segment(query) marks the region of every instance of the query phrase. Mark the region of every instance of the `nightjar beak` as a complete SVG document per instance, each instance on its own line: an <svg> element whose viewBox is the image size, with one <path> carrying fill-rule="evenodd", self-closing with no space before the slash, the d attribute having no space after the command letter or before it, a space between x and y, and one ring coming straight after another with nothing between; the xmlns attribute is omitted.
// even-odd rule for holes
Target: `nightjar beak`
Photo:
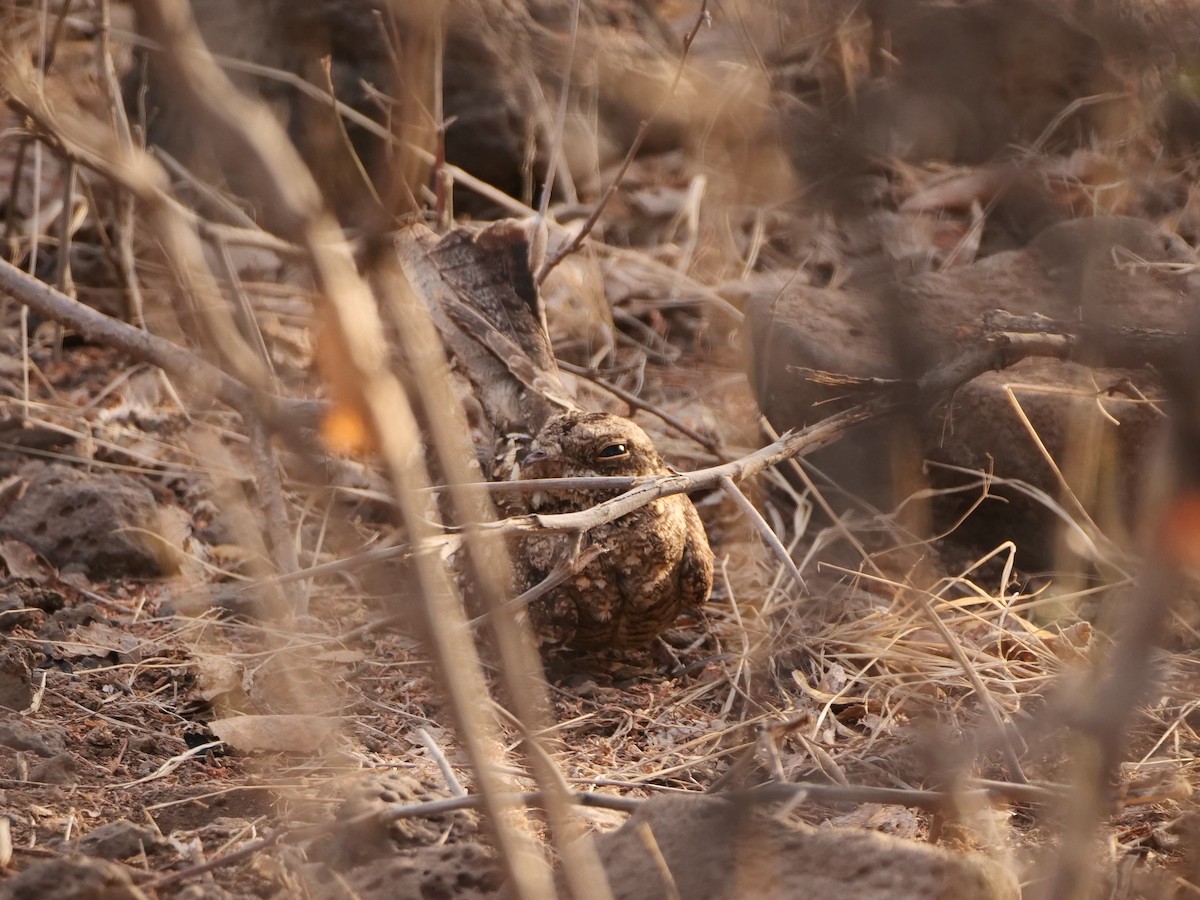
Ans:
<svg viewBox="0 0 1200 900"><path fill-rule="evenodd" d="M551 456L544 449L538 448L529 452L523 459L521 463L524 466L532 465L550 460Z"/></svg>

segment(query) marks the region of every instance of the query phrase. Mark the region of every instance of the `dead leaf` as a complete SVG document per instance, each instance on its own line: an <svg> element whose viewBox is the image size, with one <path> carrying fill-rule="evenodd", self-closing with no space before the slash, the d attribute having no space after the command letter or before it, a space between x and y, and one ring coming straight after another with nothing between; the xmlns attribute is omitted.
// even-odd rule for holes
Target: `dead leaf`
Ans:
<svg viewBox="0 0 1200 900"><path fill-rule="evenodd" d="M267 751L309 753L316 751L341 726L338 719L316 716L294 715L247 715L216 720L210 723L210 728L217 737L230 746L242 752Z"/></svg>
<svg viewBox="0 0 1200 900"><path fill-rule="evenodd" d="M900 806L872 804L865 804L851 812L829 819L830 824L840 827L866 828L899 837L916 838L921 834L921 823L916 811Z"/></svg>
<svg viewBox="0 0 1200 900"><path fill-rule="evenodd" d="M1085 659L1092 639L1092 626L1090 622L1082 621L1056 631L1039 631L1038 633L1046 647L1060 659L1068 661L1081 661Z"/></svg>
<svg viewBox="0 0 1200 900"><path fill-rule="evenodd" d="M56 647L59 658L100 657L116 654L119 660L126 662L140 661L146 654L146 644L141 639L112 626L97 621L75 629L72 640L59 643Z"/></svg>
<svg viewBox="0 0 1200 900"><path fill-rule="evenodd" d="M0 558L8 569L10 575L15 578L26 579L36 584L40 585L45 583L49 574L48 568L40 564L34 550L25 543L14 540L0 541Z"/></svg>
<svg viewBox="0 0 1200 900"><path fill-rule="evenodd" d="M225 656L215 655L204 655L197 658L193 664L197 687L197 692L202 699L210 701L218 696L238 691L243 687L243 669L237 662Z"/></svg>

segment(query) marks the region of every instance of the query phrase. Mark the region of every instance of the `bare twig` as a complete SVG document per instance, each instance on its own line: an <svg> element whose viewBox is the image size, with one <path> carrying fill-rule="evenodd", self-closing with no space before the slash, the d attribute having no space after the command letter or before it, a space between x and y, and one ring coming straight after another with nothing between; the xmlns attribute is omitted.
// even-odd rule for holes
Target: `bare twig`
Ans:
<svg viewBox="0 0 1200 900"><path fill-rule="evenodd" d="M1003 310L994 310L984 317L984 326L994 333L1003 333L1013 347L1024 344L1030 348L1030 355L1042 355L1071 360L1080 359L1091 365L1101 364L1114 367L1135 368L1147 365L1177 369L1192 346L1192 338L1186 334L1134 327L1116 327L1088 322L1065 322L1038 315L1018 316Z"/></svg>
<svg viewBox="0 0 1200 900"><path fill-rule="evenodd" d="M1071 724L1075 726L1071 748L1075 766L1073 790L1065 809L1060 849L1050 866L1044 896L1074 900L1095 895L1096 868L1093 860L1096 828L1113 805L1112 787L1128 747L1130 729L1139 705L1147 701L1159 676L1155 654L1162 641L1175 602L1186 593L1186 572L1195 568L1200 540L1200 466L1200 399L1197 388L1200 365L1195 335L1176 354L1177 366L1164 374L1175 411L1170 420L1171 442L1163 460L1168 468L1160 483L1164 488L1148 532L1150 552L1131 596L1121 606L1120 629L1109 657L1097 670Z"/></svg>
<svg viewBox="0 0 1200 900"><path fill-rule="evenodd" d="M567 54L564 63L557 108L546 173L538 206L538 218L540 222L546 218L557 170L561 162L564 162L563 138L569 100L572 72L578 39L579 21L581 0L572 0L570 38ZM569 178L570 172L565 172L565 185L572 188L568 193L568 201L575 202L576 198Z"/></svg>
<svg viewBox="0 0 1200 900"><path fill-rule="evenodd" d="M497 615L508 615L516 612L532 603L583 570L606 551L599 546L591 546L584 549L556 567L540 582L497 609L472 619L469 624L473 627L477 627Z"/></svg>
<svg viewBox="0 0 1200 900"><path fill-rule="evenodd" d="M720 452L719 443L711 437L707 437L689 426L677 417L608 381L601 378L591 370L559 360L557 365L565 371L586 378L634 408L648 412L713 454L719 456Z"/></svg>
<svg viewBox="0 0 1200 900"><path fill-rule="evenodd" d="M500 491L528 491L544 486L601 487L633 486L623 494L582 511L556 514L534 514L511 517L481 527L503 533L534 531L585 531L616 520L662 497L718 487L726 477L734 482L741 481L779 463L833 444L849 430L901 411L914 402L931 403L982 372L1009 365L1031 347L1037 349L1042 345L1037 341L1012 349L1001 337L998 342L968 349L959 357L932 371L919 381L911 393L917 400L892 393L846 409L799 431L788 432L768 446L728 463L687 473L677 473L644 479L600 478L556 479L492 484L489 489Z"/></svg>
<svg viewBox="0 0 1200 900"><path fill-rule="evenodd" d="M724 491L750 520L752 524L800 589L806 592L807 586L803 577L787 549L753 504L729 477L725 476L719 480Z"/></svg>
<svg viewBox="0 0 1200 900"><path fill-rule="evenodd" d="M89 341L113 348L133 358L160 368L201 396L215 398L242 413L260 413L268 422L281 423L302 415L307 421L315 421L312 403L271 397L255 390L177 344L105 315L69 297L5 261L0 259L0 284L14 299L43 316L69 327Z"/></svg>
<svg viewBox="0 0 1200 900"><path fill-rule="evenodd" d="M270 448L270 433L257 418L248 418L245 422L248 432L257 488L265 508L264 522L271 548L271 557L275 562L280 576L291 575L299 571L300 566L293 535L289 529L289 519L285 502L283 486L279 473L279 461ZM307 614L305 595L304 603L294 610L297 615Z"/></svg>
<svg viewBox="0 0 1200 900"><path fill-rule="evenodd" d="M903 806L934 811L952 810L965 800L975 799L1024 803L1061 804L1070 793L1070 787L1062 785L1011 784L995 781L969 780L964 791L937 791L834 784L772 783L741 791L724 792L712 795L736 801L771 802L784 801L793 803L798 800L825 803L872 803Z"/></svg>
<svg viewBox="0 0 1200 900"><path fill-rule="evenodd" d="M845 802L891 804L930 810L949 810L964 799L976 797L984 800L1047 804L1061 803L1071 789L1058 785L1013 785L995 781L969 780L967 790L960 792L931 791L828 784L768 784L746 790L712 794L692 793L697 797L718 798L732 802L770 803L809 800L824 803ZM154 880L141 886L158 890L240 862L285 840L297 842L320 838L332 831L372 820L386 822L435 816L483 806L483 799L477 793L416 804L393 804L380 813L367 813L358 818L308 827L283 828L271 836L254 841L228 854ZM647 802L641 799L590 792L576 792L569 795L571 802L582 806L631 813ZM538 806L545 800L540 792L525 792L512 795L511 800L529 806ZM690 792L670 791L673 798Z"/></svg>
<svg viewBox="0 0 1200 900"><path fill-rule="evenodd" d="M829 445L837 441L851 428L899 411L903 405L901 401L890 398L880 398L844 411L798 432L790 432L769 446L732 462L690 473L658 476L611 500L606 501L584 511L549 515L529 515L505 519L489 527L506 532L547 530L562 531L584 531L615 520L662 497L716 487L724 477L740 481L782 461Z"/></svg>
<svg viewBox="0 0 1200 900"><path fill-rule="evenodd" d="M553 269L567 257L578 251L597 223L600 216L619 188L627 171L640 149L653 123L671 102L685 70L690 49L701 28L711 23L711 17L708 8L708 0L701 0L700 10L695 24L684 36L680 62L667 94L652 113L642 121L628 150L608 187L572 240L544 263L535 278L540 285Z"/></svg>
<svg viewBox="0 0 1200 900"><path fill-rule="evenodd" d="M121 97L121 92L110 45L111 27L111 0L101 0L98 28L97 54L101 76L100 80L110 117L110 124L118 138L131 154L134 147L132 131ZM118 267L125 287L129 294L132 321L138 326L145 328L144 301L137 276L133 242L136 202L133 193L124 189L119 189L116 229Z"/></svg>
<svg viewBox="0 0 1200 900"><path fill-rule="evenodd" d="M417 735L424 747L437 764L448 787L454 797L460 797L467 796L466 792L445 755L426 728L418 728Z"/></svg>
<svg viewBox="0 0 1200 900"><path fill-rule="evenodd" d="M382 322L369 288L359 276L336 223L323 207L317 184L277 122L263 106L238 93L204 47L186 4L179 0L139 0L134 4L146 32L165 49L161 62L173 70L178 100L191 109L197 127L210 131L225 163L240 168L258 189L257 200L271 229L305 248L321 295L324 334L340 368L326 371L339 402L358 416L376 444L406 528L418 543L438 531L418 490L429 483L426 466L416 446L417 425L410 401L398 379L388 370ZM439 559L419 552L414 558L421 610L427 626L428 643L459 728L459 736L486 804L503 865L518 898L547 897L552 889L544 868L532 858L538 851L518 824L499 764L501 752L494 725L478 699L488 694L477 653L466 624L460 596Z"/></svg>
<svg viewBox="0 0 1200 900"><path fill-rule="evenodd" d="M322 838L336 830L341 830L372 821L386 822L440 815L461 810L486 808L485 799L478 794L469 794L464 796L410 805L395 804L380 813L370 812L355 818L306 827L284 827L268 837L250 842L237 850L143 884L143 888L156 890L193 879L204 874L239 863L286 840L298 842ZM612 795L588 792L577 792L569 795L570 801L580 806L626 812L633 812L644 801ZM540 791L508 794L505 799L512 805L536 806L543 803L544 797Z"/></svg>

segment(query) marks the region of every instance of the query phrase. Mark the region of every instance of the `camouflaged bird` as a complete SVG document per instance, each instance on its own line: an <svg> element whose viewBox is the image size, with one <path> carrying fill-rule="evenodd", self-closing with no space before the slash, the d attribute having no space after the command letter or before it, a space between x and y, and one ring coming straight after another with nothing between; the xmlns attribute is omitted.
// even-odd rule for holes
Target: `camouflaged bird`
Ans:
<svg viewBox="0 0 1200 900"><path fill-rule="evenodd" d="M586 540L603 551L599 557L544 598L530 605L529 616L536 632L545 642L566 644L579 649L630 648L648 644L671 626L682 609L701 605L708 599L713 579L713 557L700 516L686 494L659 498L615 521L591 528ZM553 416L535 436L521 466L521 477L649 476L669 473L649 436L632 421L614 414L573 411ZM570 541L562 534L544 534L525 539L526 580L535 583L547 575ZM574 512L594 506L619 492L578 489L535 493L531 506L538 513Z"/></svg>
<svg viewBox="0 0 1200 900"><path fill-rule="evenodd" d="M434 278L427 267L406 263L404 268L425 298L437 297L432 313L456 367L469 379L479 408L478 441L492 450L481 463L492 480L604 476L649 476L670 473L646 432L626 417L581 410L562 382L553 356L533 273L537 268L537 243L520 223L502 221L473 236L457 229L438 241L427 229L407 235L422 246L438 275ZM701 606L709 597L713 579L713 556L699 514L686 494L657 499L613 522L593 527L583 538L583 547L595 547L602 552L581 570L528 606L528 618L543 648L564 645L579 650L625 649L647 645L672 625L682 609ZM537 585L579 549L573 534L537 532L514 539L513 553L518 593ZM518 495L503 511L547 514L582 511L621 493L616 490L576 489Z"/></svg>

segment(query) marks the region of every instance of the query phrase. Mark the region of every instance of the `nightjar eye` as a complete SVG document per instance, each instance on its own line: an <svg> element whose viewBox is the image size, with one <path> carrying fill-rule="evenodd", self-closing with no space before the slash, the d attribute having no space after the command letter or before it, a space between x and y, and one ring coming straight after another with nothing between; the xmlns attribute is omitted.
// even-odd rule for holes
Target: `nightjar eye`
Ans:
<svg viewBox="0 0 1200 900"><path fill-rule="evenodd" d="M601 460L610 460L620 458L628 455L629 451L626 443L614 443L606 446L600 451L597 458Z"/></svg>

